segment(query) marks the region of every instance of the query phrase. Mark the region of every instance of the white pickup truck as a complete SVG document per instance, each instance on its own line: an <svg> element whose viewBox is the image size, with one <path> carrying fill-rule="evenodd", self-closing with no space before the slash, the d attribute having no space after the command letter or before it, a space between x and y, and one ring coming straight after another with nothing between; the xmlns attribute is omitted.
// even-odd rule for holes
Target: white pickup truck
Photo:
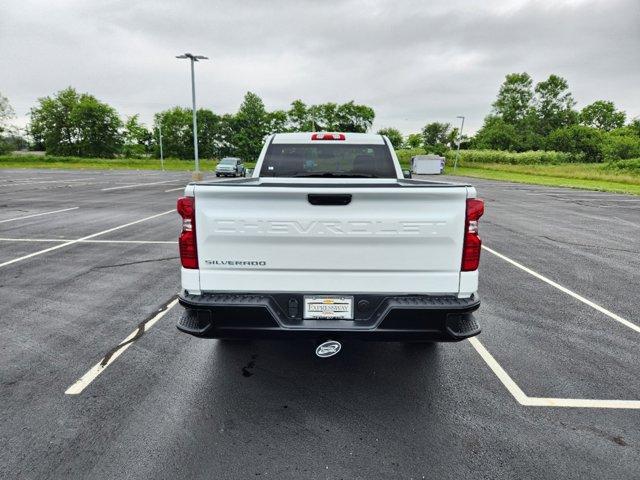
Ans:
<svg viewBox="0 0 640 480"><path fill-rule="evenodd" d="M180 302L185 309L177 329L196 336L214 338L265 337L306 337L337 340L351 336L366 339L420 342L461 340L481 332L473 313L478 307L478 268L481 243L478 233L478 220L485 209L474 188L466 184L405 179L393 148L386 137L372 134L340 133L288 133L271 135L263 147L252 178L190 183L176 206L183 220L179 243L182 266ZM335 345L326 347L324 352L336 351Z"/></svg>

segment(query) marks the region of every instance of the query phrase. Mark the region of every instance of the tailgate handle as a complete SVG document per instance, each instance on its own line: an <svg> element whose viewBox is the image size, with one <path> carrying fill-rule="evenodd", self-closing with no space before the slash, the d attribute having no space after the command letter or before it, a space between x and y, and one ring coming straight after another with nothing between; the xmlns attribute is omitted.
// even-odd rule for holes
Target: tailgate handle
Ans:
<svg viewBox="0 0 640 480"><path fill-rule="evenodd" d="M347 205L351 202L352 196L351 194L308 194L308 200L310 204L315 205L327 205L342 206Z"/></svg>

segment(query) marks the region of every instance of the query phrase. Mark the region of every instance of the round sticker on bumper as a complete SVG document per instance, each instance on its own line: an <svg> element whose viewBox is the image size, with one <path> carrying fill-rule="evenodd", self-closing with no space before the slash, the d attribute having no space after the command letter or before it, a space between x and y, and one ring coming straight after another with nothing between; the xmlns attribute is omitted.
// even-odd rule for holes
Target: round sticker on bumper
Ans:
<svg viewBox="0 0 640 480"><path fill-rule="evenodd" d="M336 355L341 349L341 343L337 341L333 340L329 340L319 345L316 349L316 355L321 358L327 358Z"/></svg>

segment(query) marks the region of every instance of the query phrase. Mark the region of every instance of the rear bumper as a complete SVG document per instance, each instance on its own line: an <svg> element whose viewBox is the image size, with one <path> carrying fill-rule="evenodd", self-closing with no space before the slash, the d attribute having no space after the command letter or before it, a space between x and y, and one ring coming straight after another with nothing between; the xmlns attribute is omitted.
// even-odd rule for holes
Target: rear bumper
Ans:
<svg viewBox="0 0 640 480"><path fill-rule="evenodd" d="M236 293L192 295L183 292L178 299L185 310L177 326L180 331L199 337L218 338L330 337L334 338L355 337L367 340L428 341L459 341L480 333L480 328L472 313L481 305L477 295L464 300L452 296L404 295L364 295L354 294L354 320L314 320L302 318L303 295L297 293L275 294L250 294Z"/></svg>

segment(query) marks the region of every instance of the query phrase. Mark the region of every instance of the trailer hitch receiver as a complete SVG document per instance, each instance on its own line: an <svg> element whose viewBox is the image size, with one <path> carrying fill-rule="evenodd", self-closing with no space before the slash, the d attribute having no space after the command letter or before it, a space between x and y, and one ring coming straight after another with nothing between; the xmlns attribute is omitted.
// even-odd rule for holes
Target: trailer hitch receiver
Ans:
<svg viewBox="0 0 640 480"><path fill-rule="evenodd" d="M316 355L321 358L327 358L335 355L340 352L341 348L341 343L335 340L327 340L317 346L316 351Z"/></svg>

